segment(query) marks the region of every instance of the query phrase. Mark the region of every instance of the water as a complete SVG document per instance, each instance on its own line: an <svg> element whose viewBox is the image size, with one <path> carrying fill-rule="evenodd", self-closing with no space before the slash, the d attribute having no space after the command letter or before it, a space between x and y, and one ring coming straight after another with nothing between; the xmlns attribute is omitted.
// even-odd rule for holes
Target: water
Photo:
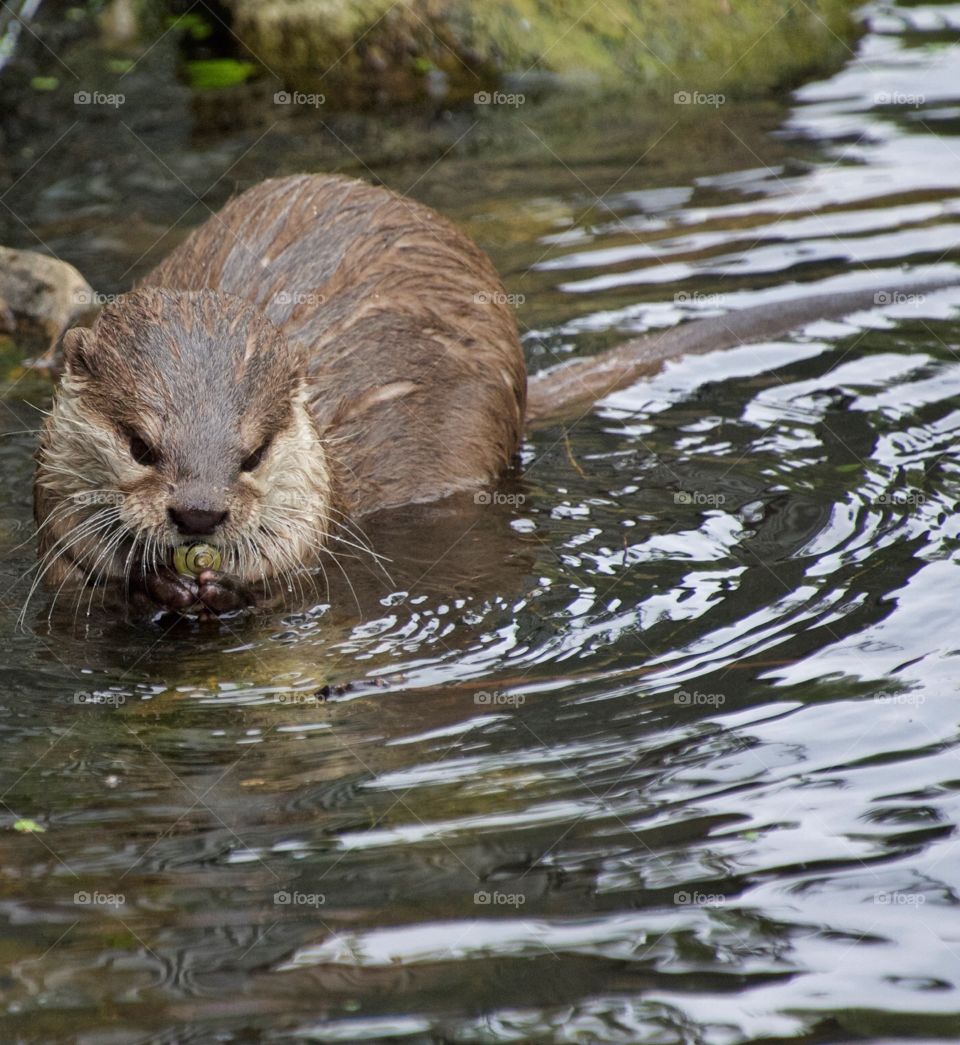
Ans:
<svg viewBox="0 0 960 1045"><path fill-rule="evenodd" d="M4 1041L689 1042L955 1040L960 1031L959 642L955 634L960 485L960 290L893 298L876 311L767 344L685 361L605 402L573 426L536 432L523 447L525 474L490 505L459 504L390 519L370 534L391 558L392 585L366 575L304 612L218 629L130 630L93 609L47 617L40 603L13 635L27 567L32 436L14 433L0 444L5 482L2 626L7 639L0 704ZM491 252L514 295L533 368L690 315L793 293L806 280L870 286L884 270L960 262L960 5L872 8L870 32L844 70L781 105L725 105L713 113L593 114L566 138L518 111L504 146L486 124L424 127L424 156L397 155L379 138L345 149L341 124L308 120L191 138L143 98L119 115L159 156L153 159L115 119L99 116L100 156L81 126L10 195L19 218L108 292L124 285L170 245L158 238L177 217L186 229L242 181L318 166L377 175L452 214ZM34 426L43 383L12 373L2 420L10 433ZM9 218L6 240L30 245L25 228ZM33 818L44 833L11 831L17 818Z"/></svg>

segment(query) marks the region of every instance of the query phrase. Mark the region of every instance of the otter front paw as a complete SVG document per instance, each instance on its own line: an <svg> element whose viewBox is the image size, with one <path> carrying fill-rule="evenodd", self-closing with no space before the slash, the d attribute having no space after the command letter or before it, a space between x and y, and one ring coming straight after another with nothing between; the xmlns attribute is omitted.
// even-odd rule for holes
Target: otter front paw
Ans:
<svg viewBox="0 0 960 1045"><path fill-rule="evenodd" d="M182 576L169 567L162 566L142 576L138 588L134 593L141 597L137 600L144 608L159 609L176 613L200 612L204 608L200 601L200 592L198 582L192 578Z"/></svg>
<svg viewBox="0 0 960 1045"><path fill-rule="evenodd" d="M197 578L199 589L198 598L207 611L217 614L225 614L252 607L256 600L250 588L237 578L224 573L212 570L204 570Z"/></svg>

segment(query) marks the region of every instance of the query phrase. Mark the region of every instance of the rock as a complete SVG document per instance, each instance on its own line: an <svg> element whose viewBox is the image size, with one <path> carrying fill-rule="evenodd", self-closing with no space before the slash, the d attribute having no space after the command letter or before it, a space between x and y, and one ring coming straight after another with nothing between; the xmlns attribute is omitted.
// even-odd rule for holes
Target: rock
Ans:
<svg viewBox="0 0 960 1045"><path fill-rule="evenodd" d="M0 327L5 322L18 339L41 346L48 354L38 365L52 365L52 353L63 331L70 326L90 322L98 310L97 296L81 274L72 266L56 258L30 251L21 251L0 246Z"/></svg>
<svg viewBox="0 0 960 1045"><path fill-rule="evenodd" d="M3 299L0 297L0 334L14 334L16 330L16 321L12 311Z"/></svg>
<svg viewBox="0 0 960 1045"><path fill-rule="evenodd" d="M840 64L850 53L848 44L856 35L852 0L820 0L788 6L777 0L607 0L591 6L569 0L339 0L223 0L232 17L232 29L249 54L294 90L323 94L329 107L348 108L371 103L402 103L427 97L441 75L451 101L464 101L510 74L549 74L565 80L586 80L606 88L641 84L667 93L700 91L733 94L761 94Z"/></svg>

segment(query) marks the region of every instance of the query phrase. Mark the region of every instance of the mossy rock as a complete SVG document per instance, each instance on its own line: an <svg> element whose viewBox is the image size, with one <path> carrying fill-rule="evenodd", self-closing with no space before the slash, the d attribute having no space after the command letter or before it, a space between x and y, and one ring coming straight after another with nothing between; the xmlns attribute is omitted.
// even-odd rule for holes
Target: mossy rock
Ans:
<svg viewBox="0 0 960 1045"><path fill-rule="evenodd" d="M0 333L13 333L22 344L51 351L64 330L73 325L83 323L96 314L99 308L98 297L86 281L74 267L54 257L32 251L12 249L0 246ZM44 361L52 365L52 358Z"/></svg>
<svg viewBox="0 0 960 1045"><path fill-rule="evenodd" d="M695 91L751 96L792 84L841 64L857 31L851 0L820 0L789 6L776 0L608 0L584 10L583 0L362 0L224 0L233 18L233 29L248 52L291 89L323 93L327 104L339 108L407 102L444 90L451 101L466 100L479 91L499 84L510 74L541 74L613 88L641 84L663 93Z"/></svg>

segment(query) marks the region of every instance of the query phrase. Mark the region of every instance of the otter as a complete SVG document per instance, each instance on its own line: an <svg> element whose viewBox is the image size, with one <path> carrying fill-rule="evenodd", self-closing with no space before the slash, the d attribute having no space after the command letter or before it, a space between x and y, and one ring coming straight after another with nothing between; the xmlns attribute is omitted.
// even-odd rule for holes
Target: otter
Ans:
<svg viewBox="0 0 960 1045"><path fill-rule="evenodd" d="M598 357L560 365L528 380L512 307L491 261L468 237L435 211L386 189L339 176L303 175L265 181L233 198L125 295L101 311L90 327L74 327L62 335L62 375L37 451L34 497L40 561L34 586L120 589L129 605L147 614L224 615L266 602L296 574L341 548L361 548L356 521L382 510L436 500L492 484L512 465L525 429L581 413L598 399L679 356L771 337L816 319L839 316L873 304L875 290L808 297L690 323L633 340ZM176 549L199 540L215 548L217 565L190 576L174 568Z"/></svg>

